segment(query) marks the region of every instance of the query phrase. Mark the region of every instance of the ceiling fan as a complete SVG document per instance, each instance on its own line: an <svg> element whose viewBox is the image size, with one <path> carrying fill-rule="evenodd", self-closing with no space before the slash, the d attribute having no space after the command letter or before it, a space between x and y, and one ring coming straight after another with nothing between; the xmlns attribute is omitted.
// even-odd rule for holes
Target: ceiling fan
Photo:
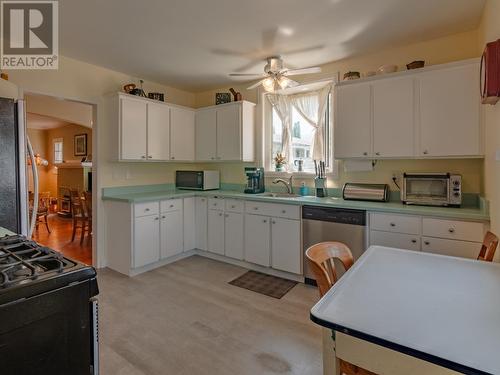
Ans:
<svg viewBox="0 0 500 375"><path fill-rule="evenodd" d="M281 56L271 56L266 59L267 63L264 68L264 74L240 73L230 73L229 76L240 77L262 77L264 78L247 88L248 89L252 89L262 85L267 92L272 92L278 89L283 89L300 85L297 81L291 80L288 76L308 74L318 73L322 71L320 67L311 67L299 69L291 69L285 68Z"/></svg>

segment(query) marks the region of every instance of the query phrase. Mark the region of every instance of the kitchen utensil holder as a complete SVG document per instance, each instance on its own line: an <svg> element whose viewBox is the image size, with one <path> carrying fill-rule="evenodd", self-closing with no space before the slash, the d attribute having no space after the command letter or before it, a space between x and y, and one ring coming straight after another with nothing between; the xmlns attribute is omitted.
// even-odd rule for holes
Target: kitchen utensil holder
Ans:
<svg viewBox="0 0 500 375"><path fill-rule="evenodd" d="M325 178L316 177L314 181L315 183L316 196L319 197L325 197L327 196L327 192L326 183L327 179Z"/></svg>

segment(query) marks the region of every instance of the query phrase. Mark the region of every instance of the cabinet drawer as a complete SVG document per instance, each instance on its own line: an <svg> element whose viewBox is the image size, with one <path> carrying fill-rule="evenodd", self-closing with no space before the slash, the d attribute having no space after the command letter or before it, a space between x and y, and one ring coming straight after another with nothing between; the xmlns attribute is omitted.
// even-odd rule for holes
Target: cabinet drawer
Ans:
<svg viewBox="0 0 500 375"><path fill-rule="evenodd" d="M469 222L427 218L423 218L423 230L422 234L425 236L442 238L478 242L482 242L484 233L484 224L477 222Z"/></svg>
<svg viewBox="0 0 500 375"><path fill-rule="evenodd" d="M397 215L377 213L372 213L370 216L370 229L376 230L400 233L411 234L420 234L421 218L417 216L413 216Z"/></svg>
<svg viewBox="0 0 500 375"><path fill-rule="evenodd" d="M452 256L468 258L472 259L476 259L479 254L481 247L481 243L472 242L455 240L434 238L426 237L422 237L422 251L426 252Z"/></svg>
<svg viewBox="0 0 500 375"><path fill-rule="evenodd" d="M419 251L420 249L420 236L416 235L396 233L391 232L375 231L370 231L370 245L374 245L390 247L412 250Z"/></svg>
<svg viewBox="0 0 500 375"><path fill-rule="evenodd" d="M168 200L164 200L160 202L160 207L161 213L173 211L182 210L183 205L182 204L182 199L172 199Z"/></svg>
<svg viewBox="0 0 500 375"><path fill-rule="evenodd" d="M287 218L292 219L300 219L300 207L301 206L270 203L255 202L251 201L245 201L245 209L246 213L277 217Z"/></svg>
<svg viewBox="0 0 500 375"><path fill-rule="evenodd" d="M230 199L226 199L225 202L225 210L231 212L242 213L244 209L244 202L240 200Z"/></svg>
<svg viewBox="0 0 500 375"><path fill-rule="evenodd" d="M146 202L144 203L137 203L134 205L134 209L135 217L138 217L150 215L157 215L159 212L159 203L157 202Z"/></svg>
<svg viewBox="0 0 500 375"><path fill-rule="evenodd" d="M208 209L224 210L224 199L222 198L209 198L208 201Z"/></svg>

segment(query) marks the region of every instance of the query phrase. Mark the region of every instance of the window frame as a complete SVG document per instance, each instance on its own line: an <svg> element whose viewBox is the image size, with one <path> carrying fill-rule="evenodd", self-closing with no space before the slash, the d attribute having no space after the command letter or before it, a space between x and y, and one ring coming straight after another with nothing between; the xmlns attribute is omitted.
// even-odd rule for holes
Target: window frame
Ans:
<svg viewBox="0 0 500 375"><path fill-rule="evenodd" d="M263 156L264 156L263 165L266 176L271 177L288 177L292 176L300 178L311 178L315 177L315 173L306 171L302 172L294 171L286 171L278 172L274 170L272 162L273 157L272 152L273 135L272 118L272 106L264 92L262 96L263 106L263 145L264 149ZM326 177L333 179L338 179L338 162L334 159L333 154L334 140L333 142L334 120L334 94L332 90L329 97L329 101L327 117L327 125L325 129L325 136L328 142L326 160L327 164L326 173ZM307 85L325 82L324 80L316 82L312 82L303 85L305 89ZM327 81L335 83L337 79ZM313 89L309 90L304 90L304 92L315 90Z"/></svg>
<svg viewBox="0 0 500 375"><path fill-rule="evenodd" d="M55 165L63 164L64 162L64 142L63 138L54 138L52 141L53 148L52 152L53 162ZM61 158L59 162L56 158L56 143L60 143L61 144L61 148L60 152L61 154Z"/></svg>

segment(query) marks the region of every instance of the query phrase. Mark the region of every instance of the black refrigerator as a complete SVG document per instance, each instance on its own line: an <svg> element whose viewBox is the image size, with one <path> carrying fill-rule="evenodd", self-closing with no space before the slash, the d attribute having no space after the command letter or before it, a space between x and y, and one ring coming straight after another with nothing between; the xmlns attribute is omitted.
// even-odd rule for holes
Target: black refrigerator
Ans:
<svg viewBox="0 0 500 375"><path fill-rule="evenodd" d="M26 235L28 232L28 200L26 180L26 139L27 141L24 117L24 101L11 98L6 98L0 97L0 227L3 227L13 232Z"/></svg>

